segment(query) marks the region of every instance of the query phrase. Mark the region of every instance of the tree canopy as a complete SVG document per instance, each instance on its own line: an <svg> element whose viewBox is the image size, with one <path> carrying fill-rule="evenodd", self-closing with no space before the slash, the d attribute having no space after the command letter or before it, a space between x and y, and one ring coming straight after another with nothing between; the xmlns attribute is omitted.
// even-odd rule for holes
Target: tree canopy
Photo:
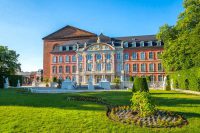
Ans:
<svg viewBox="0 0 200 133"><path fill-rule="evenodd" d="M15 72L20 70L20 68L21 64L18 61L19 54L18 54L13 50L9 50L8 47L0 45L0 75L11 75L17 73Z"/></svg>
<svg viewBox="0 0 200 133"><path fill-rule="evenodd" d="M183 5L185 9L178 17L177 23L173 26L169 26L168 24L163 25L160 29L158 34L157 35L157 39L162 40L164 43L164 50L162 55L162 59L164 67L166 71L175 71L188 69L194 67L200 67L200 15L200 0L184 0L184 1Z"/></svg>

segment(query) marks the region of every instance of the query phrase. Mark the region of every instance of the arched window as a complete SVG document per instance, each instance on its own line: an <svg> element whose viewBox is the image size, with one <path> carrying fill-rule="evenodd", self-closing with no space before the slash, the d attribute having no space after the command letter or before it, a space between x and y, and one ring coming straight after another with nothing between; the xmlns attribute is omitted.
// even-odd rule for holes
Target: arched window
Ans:
<svg viewBox="0 0 200 133"><path fill-rule="evenodd" d="M72 61L75 62L76 62L76 56L74 54L72 57Z"/></svg>
<svg viewBox="0 0 200 133"><path fill-rule="evenodd" d="M63 57L61 56L59 56L59 63L62 63L63 61Z"/></svg>
<svg viewBox="0 0 200 133"><path fill-rule="evenodd" d="M96 54L96 59L99 60L102 58L101 54Z"/></svg>
<svg viewBox="0 0 200 133"><path fill-rule="evenodd" d="M92 60L92 55L90 54L87 55L87 60Z"/></svg>
<svg viewBox="0 0 200 133"><path fill-rule="evenodd" d="M153 52L149 52L149 59L151 59L152 61L153 57Z"/></svg>
<svg viewBox="0 0 200 133"><path fill-rule="evenodd" d="M106 71L111 71L111 65L112 64L108 63L106 65Z"/></svg>
<svg viewBox="0 0 200 133"><path fill-rule="evenodd" d="M141 72L146 72L146 64L141 64Z"/></svg>
<svg viewBox="0 0 200 133"><path fill-rule="evenodd" d="M158 63L158 71L161 72L163 71L162 64L160 63Z"/></svg>
<svg viewBox="0 0 200 133"><path fill-rule="evenodd" d="M53 63L56 63L57 61L57 57L55 56L54 55L52 59Z"/></svg>
<svg viewBox="0 0 200 133"><path fill-rule="evenodd" d="M70 61L69 57L70 56L66 55L65 61L68 62Z"/></svg>
<svg viewBox="0 0 200 133"><path fill-rule="evenodd" d="M97 71L101 71L101 64L99 63L97 63Z"/></svg>
<svg viewBox="0 0 200 133"><path fill-rule="evenodd" d="M61 66L59 66L59 73L63 73L63 67Z"/></svg>
<svg viewBox="0 0 200 133"><path fill-rule="evenodd" d="M52 68L52 73L55 74L57 73L57 68L58 67L54 66Z"/></svg>
<svg viewBox="0 0 200 133"><path fill-rule="evenodd" d="M140 54L140 58L141 60L145 60L145 52L141 52Z"/></svg>
<svg viewBox="0 0 200 133"><path fill-rule="evenodd" d="M87 63L87 71L92 71L92 64L91 63Z"/></svg>
<svg viewBox="0 0 200 133"><path fill-rule="evenodd" d="M118 52L116 56L117 60L120 60L121 58L121 54L119 53Z"/></svg>
<svg viewBox="0 0 200 133"><path fill-rule="evenodd" d="M111 59L111 54L106 54L106 59Z"/></svg>
<svg viewBox="0 0 200 133"><path fill-rule="evenodd" d="M137 54L138 53L134 52L132 54L132 59L135 60L137 59Z"/></svg>
<svg viewBox="0 0 200 133"><path fill-rule="evenodd" d="M82 62L83 58L82 55L79 55L78 57L80 62Z"/></svg>
<svg viewBox="0 0 200 133"><path fill-rule="evenodd" d="M150 64L149 65L149 72L154 72L154 64L152 63Z"/></svg>
<svg viewBox="0 0 200 133"><path fill-rule="evenodd" d="M127 53L124 54L124 59L127 60L129 60L129 54Z"/></svg>

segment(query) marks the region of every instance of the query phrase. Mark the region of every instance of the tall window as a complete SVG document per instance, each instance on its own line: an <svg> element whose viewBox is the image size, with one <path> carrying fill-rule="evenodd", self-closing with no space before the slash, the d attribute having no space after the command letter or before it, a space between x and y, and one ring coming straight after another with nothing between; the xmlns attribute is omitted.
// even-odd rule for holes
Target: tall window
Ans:
<svg viewBox="0 0 200 133"><path fill-rule="evenodd" d="M76 45L73 45L73 50L76 50Z"/></svg>
<svg viewBox="0 0 200 133"><path fill-rule="evenodd" d="M138 53L134 52L132 54L132 59L135 60L137 59L137 54Z"/></svg>
<svg viewBox="0 0 200 133"><path fill-rule="evenodd" d="M108 63L106 65L106 71L111 71L111 65L112 64Z"/></svg>
<svg viewBox="0 0 200 133"><path fill-rule="evenodd" d="M92 55L90 54L87 55L87 60L92 60Z"/></svg>
<svg viewBox="0 0 200 133"><path fill-rule="evenodd" d="M96 54L96 59L99 60L102 58L101 54Z"/></svg>
<svg viewBox="0 0 200 133"><path fill-rule="evenodd" d="M153 58L153 52L149 52L149 59L152 60Z"/></svg>
<svg viewBox="0 0 200 133"><path fill-rule="evenodd" d="M136 42L132 42L132 47L136 47Z"/></svg>
<svg viewBox="0 0 200 133"><path fill-rule="evenodd" d="M119 61L121 59L121 55L122 54L118 53L117 52L116 57Z"/></svg>
<svg viewBox="0 0 200 133"><path fill-rule="evenodd" d="M117 72L121 72L122 68L122 64L118 64L117 67Z"/></svg>
<svg viewBox="0 0 200 133"><path fill-rule="evenodd" d="M149 41L148 44L148 46L152 46L153 42L152 44L152 41Z"/></svg>
<svg viewBox="0 0 200 133"><path fill-rule="evenodd" d="M79 67L79 72L82 72L82 64L80 62Z"/></svg>
<svg viewBox="0 0 200 133"><path fill-rule="evenodd" d="M163 71L162 64L160 63L158 63L158 71L161 72Z"/></svg>
<svg viewBox="0 0 200 133"><path fill-rule="evenodd" d="M66 73L70 73L70 66L66 66Z"/></svg>
<svg viewBox="0 0 200 133"><path fill-rule="evenodd" d="M150 64L149 65L149 72L154 72L154 64L152 63Z"/></svg>
<svg viewBox="0 0 200 133"><path fill-rule="evenodd" d="M124 47L128 47L128 42L124 42Z"/></svg>
<svg viewBox="0 0 200 133"><path fill-rule="evenodd" d="M59 63L62 63L63 61L63 57L61 56L59 56Z"/></svg>
<svg viewBox="0 0 200 133"><path fill-rule="evenodd" d="M140 58L141 60L145 60L145 52L141 52L140 54Z"/></svg>
<svg viewBox="0 0 200 133"><path fill-rule="evenodd" d="M80 55L78 56L79 62L82 62L83 58L82 55Z"/></svg>
<svg viewBox="0 0 200 133"><path fill-rule="evenodd" d="M76 62L76 56L74 54L72 57L72 61L75 62Z"/></svg>
<svg viewBox="0 0 200 133"><path fill-rule="evenodd" d="M99 63L97 63L97 71L101 71L101 64Z"/></svg>
<svg viewBox="0 0 200 133"><path fill-rule="evenodd" d="M72 72L75 73L76 73L76 66L72 66Z"/></svg>
<svg viewBox="0 0 200 133"><path fill-rule="evenodd" d="M158 75L158 81L163 81L163 79L162 75Z"/></svg>
<svg viewBox="0 0 200 133"><path fill-rule="evenodd" d="M69 62L69 60L70 60L68 55L66 55L66 60L64 61Z"/></svg>
<svg viewBox="0 0 200 133"><path fill-rule="evenodd" d="M91 63L87 63L87 71L92 71L92 64Z"/></svg>
<svg viewBox="0 0 200 133"><path fill-rule="evenodd" d="M54 66L52 68L52 73L55 74L57 73L57 68L58 67Z"/></svg>
<svg viewBox="0 0 200 133"><path fill-rule="evenodd" d="M106 54L106 59L111 59L111 54Z"/></svg>
<svg viewBox="0 0 200 133"><path fill-rule="evenodd" d="M140 43L140 47L144 47L144 41L141 41Z"/></svg>
<svg viewBox="0 0 200 133"><path fill-rule="evenodd" d="M129 54L127 53L124 54L124 59L127 60L129 60Z"/></svg>
<svg viewBox="0 0 200 133"><path fill-rule="evenodd" d="M59 51L63 51L63 46L59 46Z"/></svg>
<svg viewBox="0 0 200 133"><path fill-rule="evenodd" d="M141 72L146 72L146 64L141 64Z"/></svg>
<svg viewBox="0 0 200 133"><path fill-rule="evenodd" d="M150 75L150 80L151 82L155 81L155 76L154 75Z"/></svg>
<svg viewBox="0 0 200 133"><path fill-rule="evenodd" d="M138 68L137 69L137 64L133 64L133 72L137 72Z"/></svg>
<svg viewBox="0 0 200 133"><path fill-rule="evenodd" d="M63 73L63 67L61 66L59 66L59 73Z"/></svg>
<svg viewBox="0 0 200 133"><path fill-rule="evenodd" d="M55 56L53 56L53 61L52 59L53 63L55 63L57 62L57 57Z"/></svg>
<svg viewBox="0 0 200 133"><path fill-rule="evenodd" d="M125 71L128 72L129 70L129 64L125 64Z"/></svg>
<svg viewBox="0 0 200 133"><path fill-rule="evenodd" d="M69 51L69 46L66 46L66 51Z"/></svg>

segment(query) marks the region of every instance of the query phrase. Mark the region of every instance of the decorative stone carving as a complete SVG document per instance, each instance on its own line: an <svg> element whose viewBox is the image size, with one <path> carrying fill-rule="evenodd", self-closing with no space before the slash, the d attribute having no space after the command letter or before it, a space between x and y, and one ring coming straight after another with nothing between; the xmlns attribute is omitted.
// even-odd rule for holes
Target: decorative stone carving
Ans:
<svg viewBox="0 0 200 133"><path fill-rule="evenodd" d="M88 90L94 90L93 80L91 76L88 82Z"/></svg>
<svg viewBox="0 0 200 133"><path fill-rule="evenodd" d="M4 88L7 89L9 85L9 81L8 78L9 77L5 78Z"/></svg>
<svg viewBox="0 0 200 133"><path fill-rule="evenodd" d="M18 80L17 86L19 89L20 85L20 80Z"/></svg>

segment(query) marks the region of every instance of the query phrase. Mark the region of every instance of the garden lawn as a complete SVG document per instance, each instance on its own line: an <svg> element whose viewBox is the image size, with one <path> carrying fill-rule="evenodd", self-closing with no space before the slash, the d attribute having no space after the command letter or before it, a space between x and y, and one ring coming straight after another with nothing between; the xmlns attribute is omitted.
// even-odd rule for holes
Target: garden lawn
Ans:
<svg viewBox="0 0 200 133"><path fill-rule="evenodd" d="M66 98L67 96L72 95L92 96L101 97L111 103L117 105L130 105L130 99L132 95L130 91L123 91L101 92L82 93L64 94L30 94L32 93L25 94L17 93L15 89L4 90L0 89L0 132L54 132L58 133L67 132L74 133L83 132L112 132L123 133L132 132L140 133L149 132L161 132L165 133L170 132L178 132L191 133L200 132L200 96L184 94L176 92L170 91L151 91L153 98L159 109L162 109L176 112L182 114L188 119L189 125L185 126L181 128L166 128L168 129L162 128L142 128L137 126L131 125L127 125L120 123L112 121L106 117L106 106L89 102L77 101L67 101Z"/></svg>

